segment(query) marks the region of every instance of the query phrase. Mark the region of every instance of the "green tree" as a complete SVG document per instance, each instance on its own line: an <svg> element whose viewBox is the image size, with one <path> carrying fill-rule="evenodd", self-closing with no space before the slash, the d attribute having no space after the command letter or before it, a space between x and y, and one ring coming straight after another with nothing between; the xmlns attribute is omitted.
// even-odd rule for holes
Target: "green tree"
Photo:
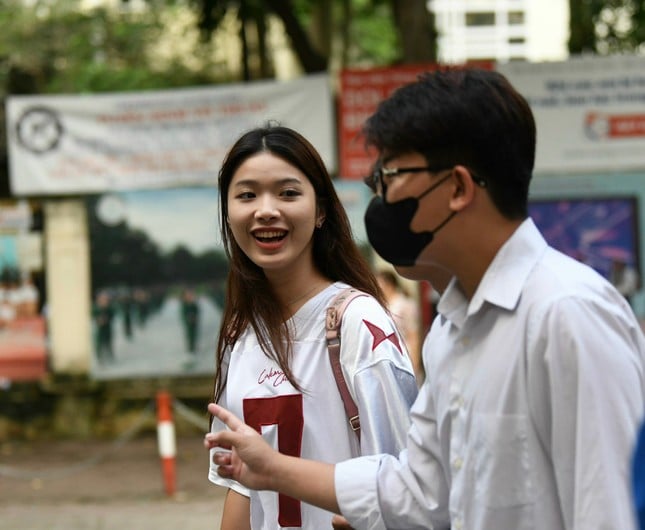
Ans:
<svg viewBox="0 0 645 530"><path fill-rule="evenodd" d="M570 29L569 50L570 54L591 53L609 54L613 53L642 51L645 40L645 2L641 0L569 0L570 14Z"/></svg>
<svg viewBox="0 0 645 530"><path fill-rule="evenodd" d="M270 63L268 45L249 47L249 40L262 43L267 35L260 29L266 26L266 17L270 14L277 16L281 21L303 71L310 73L360 64L379 65L398 63L432 62L436 60L436 34L433 15L427 9L425 0L226 0L192 0L199 11L199 26L207 37L217 30L229 10L235 10L240 21L241 30L240 35L243 44L244 78L249 79L255 75L249 65L253 63L265 65Z"/></svg>
<svg viewBox="0 0 645 530"><path fill-rule="evenodd" d="M212 51L207 42L190 51L201 60L199 69L190 68L181 56L162 62L157 59L158 44L168 30L166 21L183 8L170 4L162 9L153 8L142 10L96 8L87 10L79 10L78 3L67 0L39 1L29 5L19 0L4 0L4 9L0 10L0 56L3 61L4 86L9 93L58 93L119 91L205 84L230 79L228 71L209 61ZM8 83L14 77L24 81Z"/></svg>

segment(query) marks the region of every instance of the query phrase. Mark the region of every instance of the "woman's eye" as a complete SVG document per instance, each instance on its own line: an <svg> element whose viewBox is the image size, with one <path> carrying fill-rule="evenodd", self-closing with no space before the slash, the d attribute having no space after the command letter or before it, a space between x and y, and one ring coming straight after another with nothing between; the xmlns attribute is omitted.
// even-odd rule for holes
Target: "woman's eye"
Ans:
<svg viewBox="0 0 645 530"><path fill-rule="evenodd" d="M246 191L244 192L238 193L235 198L242 200L246 200L251 199L255 197L254 193L250 191Z"/></svg>
<svg viewBox="0 0 645 530"><path fill-rule="evenodd" d="M287 189L282 192L282 195L289 198L296 197L300 196L302 194L299 190L293 189Z"/></svg>

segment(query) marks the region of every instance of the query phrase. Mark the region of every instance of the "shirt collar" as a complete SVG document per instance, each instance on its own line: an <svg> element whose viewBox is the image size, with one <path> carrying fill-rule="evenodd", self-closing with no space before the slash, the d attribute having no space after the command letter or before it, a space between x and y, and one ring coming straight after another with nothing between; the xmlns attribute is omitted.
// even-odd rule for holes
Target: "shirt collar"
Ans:
<svg viewBox="0 0 645 530"><path fill-rule="evenodd" d="M510 311L514 309L519 301L521 293L527 278L534 266L546 249L548 245L532 220L528 217L501 247L483 276L472 299L468 301L455 278L452 279L439 303L438 308L443 317L449 320L460 328L468 316L475 314L482 306L486 302Z"/></svg>

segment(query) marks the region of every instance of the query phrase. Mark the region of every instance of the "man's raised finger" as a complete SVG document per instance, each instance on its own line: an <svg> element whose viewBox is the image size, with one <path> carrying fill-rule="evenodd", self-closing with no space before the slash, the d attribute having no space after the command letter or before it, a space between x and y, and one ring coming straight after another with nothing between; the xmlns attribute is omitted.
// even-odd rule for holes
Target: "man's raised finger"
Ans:
<svg viewBox="0 0 645 530"><path fill-rule="evenodd" d="M208 406L208 411L214 416L224 423L232 430L236 430L245 424L233 414L226 409L214 403L210 403Z"/></svg>

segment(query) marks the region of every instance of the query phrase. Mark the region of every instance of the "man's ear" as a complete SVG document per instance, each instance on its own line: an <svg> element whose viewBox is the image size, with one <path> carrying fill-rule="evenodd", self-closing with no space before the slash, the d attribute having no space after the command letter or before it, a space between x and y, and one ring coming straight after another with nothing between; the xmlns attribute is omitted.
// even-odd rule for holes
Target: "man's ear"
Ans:
<svg viewBox="0 0 645 530"><path fill-rule="evenodd" d="M460 211L467 207L474 199L476 185L472 178L469 170L464 166L460 165L456 165L453 169L454 189L452 197L451 196L450 206L453 211Z"/></svg>

